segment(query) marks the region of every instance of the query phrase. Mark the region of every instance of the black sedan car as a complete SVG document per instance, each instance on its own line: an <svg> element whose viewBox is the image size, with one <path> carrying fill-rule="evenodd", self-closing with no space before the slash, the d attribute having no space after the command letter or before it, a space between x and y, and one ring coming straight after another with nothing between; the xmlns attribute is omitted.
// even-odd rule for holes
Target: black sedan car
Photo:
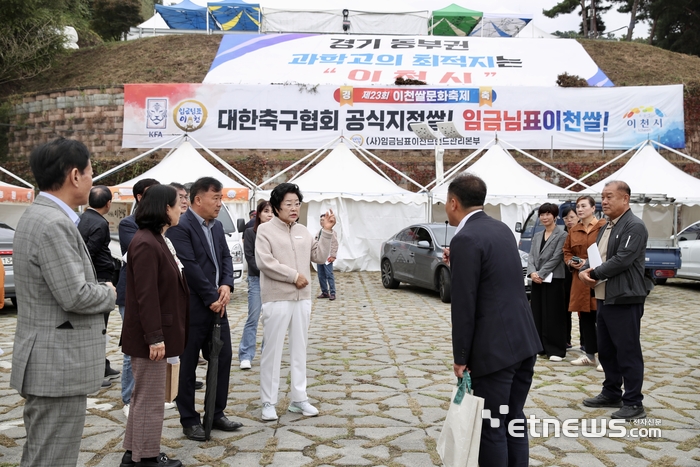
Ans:
<svg viewBox="0 0 700 467"><path fill-rule="evenodd" d="M381 245L381 275L382 283L385 288L393 289L399 287L400 281L438 291L443 302L447 303L451 302L451 278L449 267L442 260L442 254L444 246L448 246L457 228L441 223L419 224L406 227Z"/></svg>

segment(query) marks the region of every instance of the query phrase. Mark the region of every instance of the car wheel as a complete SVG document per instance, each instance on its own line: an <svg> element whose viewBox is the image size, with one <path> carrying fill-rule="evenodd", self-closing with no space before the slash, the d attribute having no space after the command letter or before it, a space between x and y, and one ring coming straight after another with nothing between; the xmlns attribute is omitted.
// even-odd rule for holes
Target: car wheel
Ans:
<svg viewBox="0 0 700 467"><path fill-rule="evenodd" d="M667 278L657 278L655 279L654 280L656 285L662 285L666 284L667 280Z"/></svg>
<svg viewBox="0 0 700 467"><path fill-rule="evenodd" d="M451 278L450 273L447 268L443 268L440 269L438 277L438 289L442 302L447 303L451 303Z"/></svg>
<svg viewBox="0 0 700 467"><path fill-rule="evenodd" d="M391 264L388 259L383 259L381 267L381 274L382 284L385 288L390 289L395 289L399 287L400 282L394 279L393 269Z"/></svg>

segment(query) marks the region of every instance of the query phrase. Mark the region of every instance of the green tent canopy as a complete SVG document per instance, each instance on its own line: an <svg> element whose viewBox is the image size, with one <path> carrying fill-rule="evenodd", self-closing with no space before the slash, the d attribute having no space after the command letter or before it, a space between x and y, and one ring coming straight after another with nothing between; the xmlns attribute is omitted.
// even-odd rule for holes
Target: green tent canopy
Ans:
<svg viewBox="0 0 700 467"><path fill-rule="evenodd" d="M432 16L432 23L430 29L431 35L444 36L467 36L482 18L483 12L467 9L455 4L452 4L442 9L433 11Z"/></svg>

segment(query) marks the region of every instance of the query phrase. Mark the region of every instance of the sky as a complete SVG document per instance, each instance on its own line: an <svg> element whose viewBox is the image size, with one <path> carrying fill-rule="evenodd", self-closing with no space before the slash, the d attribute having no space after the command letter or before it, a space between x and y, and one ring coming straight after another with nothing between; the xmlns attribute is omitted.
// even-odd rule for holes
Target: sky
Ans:
<svg viewBox="0 0 700 467"><path fill-rule="evenodd" d="M257 0L264 7L299 9L311 7L322 9L351 8L355 10L367 9L375 11L379 9L395 11L420 10L434 10L442 8L454 3L466 8L487 12L501 9L532 14L534 24L540 29L550 33L557 31L578 31L581 19L577 12L551 19L546 17L542 14L543 9L550 9L557 4L558 0L378 0L298 0L290 5L289 0ZM629 24L629 14L623 14L616 11L619 6L615 6L603 15L607 32L622 28L613 34L617 37L623 37L626 33L626 28ZM649 28L646 23L638 23L635 27L634 38L647 37ZM191 0L195 3L205 5L208 0ZM164 4L177 3L181 0L165 0ZM246 0L253 4L256 0Z"/></svg>

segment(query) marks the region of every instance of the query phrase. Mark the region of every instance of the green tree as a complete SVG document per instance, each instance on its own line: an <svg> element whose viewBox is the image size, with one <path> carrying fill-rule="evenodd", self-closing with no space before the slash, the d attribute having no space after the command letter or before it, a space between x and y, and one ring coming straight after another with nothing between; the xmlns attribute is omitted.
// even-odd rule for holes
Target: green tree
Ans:
<svg viewBox="0 0 700 467"><path fill-rule="evenodd" d="M551 19L563 14L570 14L579 9L578 15L582 17L580 29L581 34L585 37L600 37L605 30L605 24L601 15L610 9L612 5L603 5L602 0L590 0L587 4L586 0L562 0L549 10L543 10L543 14Z"/></svg>
<svg viewBox="0 0 700 467"><path fill-rule="evenodd" d="M655 45L671 51L695 55L700 55L700 0L679 0L672 2L660 0L653 0L649 6L648 13L651 24L650 40Z"/></svg>
<svg viewBox="0 0 700 467"><path fill-rule="evenodd" d="M637 23L645 17L644 9L649 0L610 0L615 4L621 4L621 6L617 8L617 11L621 13L630 13L630 22L627 29L625 40L630 41L632 40L633 33Z"/></svg>
<svg viewBox="0 0 700 467"><path fill-rule="evenodd" d="M32 77L49 68L54 58L61 53L65 40L61 30L66 23L67 3L60 0L1 0L0 5L0 84L6 83Z"/></svg>
<svg viewBox="0 0 700 467"><path fill-rule="evenodd" d="M130 27L140 24L143 20L141 13L141 0L92 0L92 27L104 40L119 40L129 31Z"/></svg>

